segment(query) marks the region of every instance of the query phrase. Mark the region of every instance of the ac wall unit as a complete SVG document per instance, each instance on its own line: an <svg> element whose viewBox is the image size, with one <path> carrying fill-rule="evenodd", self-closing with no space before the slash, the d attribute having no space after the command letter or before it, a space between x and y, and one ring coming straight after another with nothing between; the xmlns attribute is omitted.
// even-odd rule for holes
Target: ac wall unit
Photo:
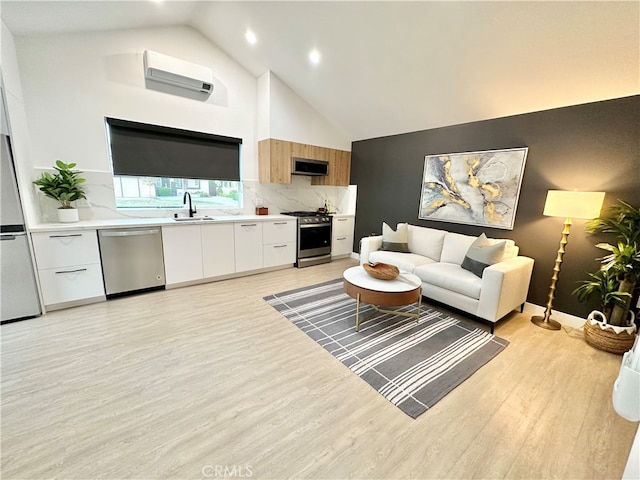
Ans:
<svg viewBox="0 0 640 480"><path fill-rule="evenodd" d="M149 50L145 50L143 55L144 63L145 77L151 80L191 90L208 93L213 92L213 73L211 68L192 63Z"/></svg>

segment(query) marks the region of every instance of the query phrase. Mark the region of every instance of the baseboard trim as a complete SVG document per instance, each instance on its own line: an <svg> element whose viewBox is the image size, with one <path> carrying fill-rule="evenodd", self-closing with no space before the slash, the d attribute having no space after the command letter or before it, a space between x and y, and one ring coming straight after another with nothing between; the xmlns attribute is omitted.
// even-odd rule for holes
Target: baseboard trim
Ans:
<svg viewBox="0 0 640 480"><path fill-rule="evenodd" d="M583 318L554 310L552 310L552 318L565 326L580 329L582 328L586 320ZM524 309L525 314L537 315L544 316L545 307L527 302L526 301Z"/></svg>

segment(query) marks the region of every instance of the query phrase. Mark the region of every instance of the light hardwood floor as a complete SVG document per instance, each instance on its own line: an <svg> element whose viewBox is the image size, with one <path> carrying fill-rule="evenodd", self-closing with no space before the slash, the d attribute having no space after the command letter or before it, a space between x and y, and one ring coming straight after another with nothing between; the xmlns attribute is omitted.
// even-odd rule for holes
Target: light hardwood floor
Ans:
<svg viewBox="0 0 640 480"><path fill-rule="evenodd" d="M37 319L2 326L1 379L2 479L76 478L149 479L245 478L374 479L411 478L620 478L638 425L618 417L611 407L611 391L621 358L590 348L577 330L550 332L533 326L527 317L516 313L496 328L496 333L512 343L500 354L418 419L406 416L264 302L262 296L339 277L353 261L345 260L303 269L290 269L191 287L129 297L51 313Z"/></svg>

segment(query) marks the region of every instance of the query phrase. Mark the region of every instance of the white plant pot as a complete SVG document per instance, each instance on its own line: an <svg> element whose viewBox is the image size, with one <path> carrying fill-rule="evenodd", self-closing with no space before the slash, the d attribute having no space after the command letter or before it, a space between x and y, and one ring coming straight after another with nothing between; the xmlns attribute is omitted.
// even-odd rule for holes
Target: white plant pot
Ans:
<svg viewBox="0 0 640 480"><path fill-rule="evenodd" d="M59 222L64 223L70 223L79 221L79 217L78 210L74 208L59 208L57 210L58 218Z"/></svg>

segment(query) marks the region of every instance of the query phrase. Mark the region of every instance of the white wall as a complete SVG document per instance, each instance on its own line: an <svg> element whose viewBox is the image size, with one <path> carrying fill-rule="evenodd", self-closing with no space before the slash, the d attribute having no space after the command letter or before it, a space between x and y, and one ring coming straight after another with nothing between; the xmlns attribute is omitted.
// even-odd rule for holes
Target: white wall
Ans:
<svg viewBox="0 0 640 480"><path fill-rule="evenodd" d="M93 208L80 210L81 218L108 218L119 215L115 209L104 121L105 116L243 138L242 177L248 180L257 179L257 152L255 135L256 79L199 33L188 27L174 27L15 38L30 136L32 159L36 174L51 167L56 159L77 163L79 169L86 173L89 201ZM188 95L171 94L145 87L142 56L145 48L211 67L214 72L214 93L205 101L193 99ZM43 221L50 220L52 203L38 195Z"/></svg>
<svg viewBox="0 0 640 480"><path fill-rule="evenodd" d="M259 80L261 95L267 88L269 96L266 109L268 116L269 133L258 137L258 140L270 137L299 143L315 145L350 151L351 147L351 139L344 133L322 116L273 73L269 71L262 75Z"/></svg>
<svg viewBox="0 0 640 480"><path fill-rule="evenodd" d="M270 206L273 213L299 207L316 208L324 203L317 199L328 198L338 205L351 205L346 187L310 187L310 180L295 183L291 190L258 183L257 132L269 132L278 138L336 148L350 149L350 142L336 132L335 128L273 76L259 81L197 31L189 27L156 28L39 36L15 37L15 43L26 116L27 146L31 155L20 156L17 162L29 162L20 166L28 180L21 186L29 190L27 209L31 211L30 224L55 221L57 204L39 193L31 183L42 171L49 170L57 159L75 163L86 179L88 201L79 203L81 219L103 219L129 217L172 216L172 211L144 210L126 211L116 210L104 120L104 116L242 138L242 173L245 208L209 212L201 208L200 213L226 214L251 213L258 202ZM215 90L205 102L194 98L198 94L158 91L145 83L142 54L147 49L213 68ZM258 116L267 111L267 120Z"/></svg>
<svg viewBox="0 0 640 480"><path fill-rule="evenodd" d="M270 88L271 72L267 71L262 75L258 77L257 82L257 140L272 138L270 126Z"/></svg>

